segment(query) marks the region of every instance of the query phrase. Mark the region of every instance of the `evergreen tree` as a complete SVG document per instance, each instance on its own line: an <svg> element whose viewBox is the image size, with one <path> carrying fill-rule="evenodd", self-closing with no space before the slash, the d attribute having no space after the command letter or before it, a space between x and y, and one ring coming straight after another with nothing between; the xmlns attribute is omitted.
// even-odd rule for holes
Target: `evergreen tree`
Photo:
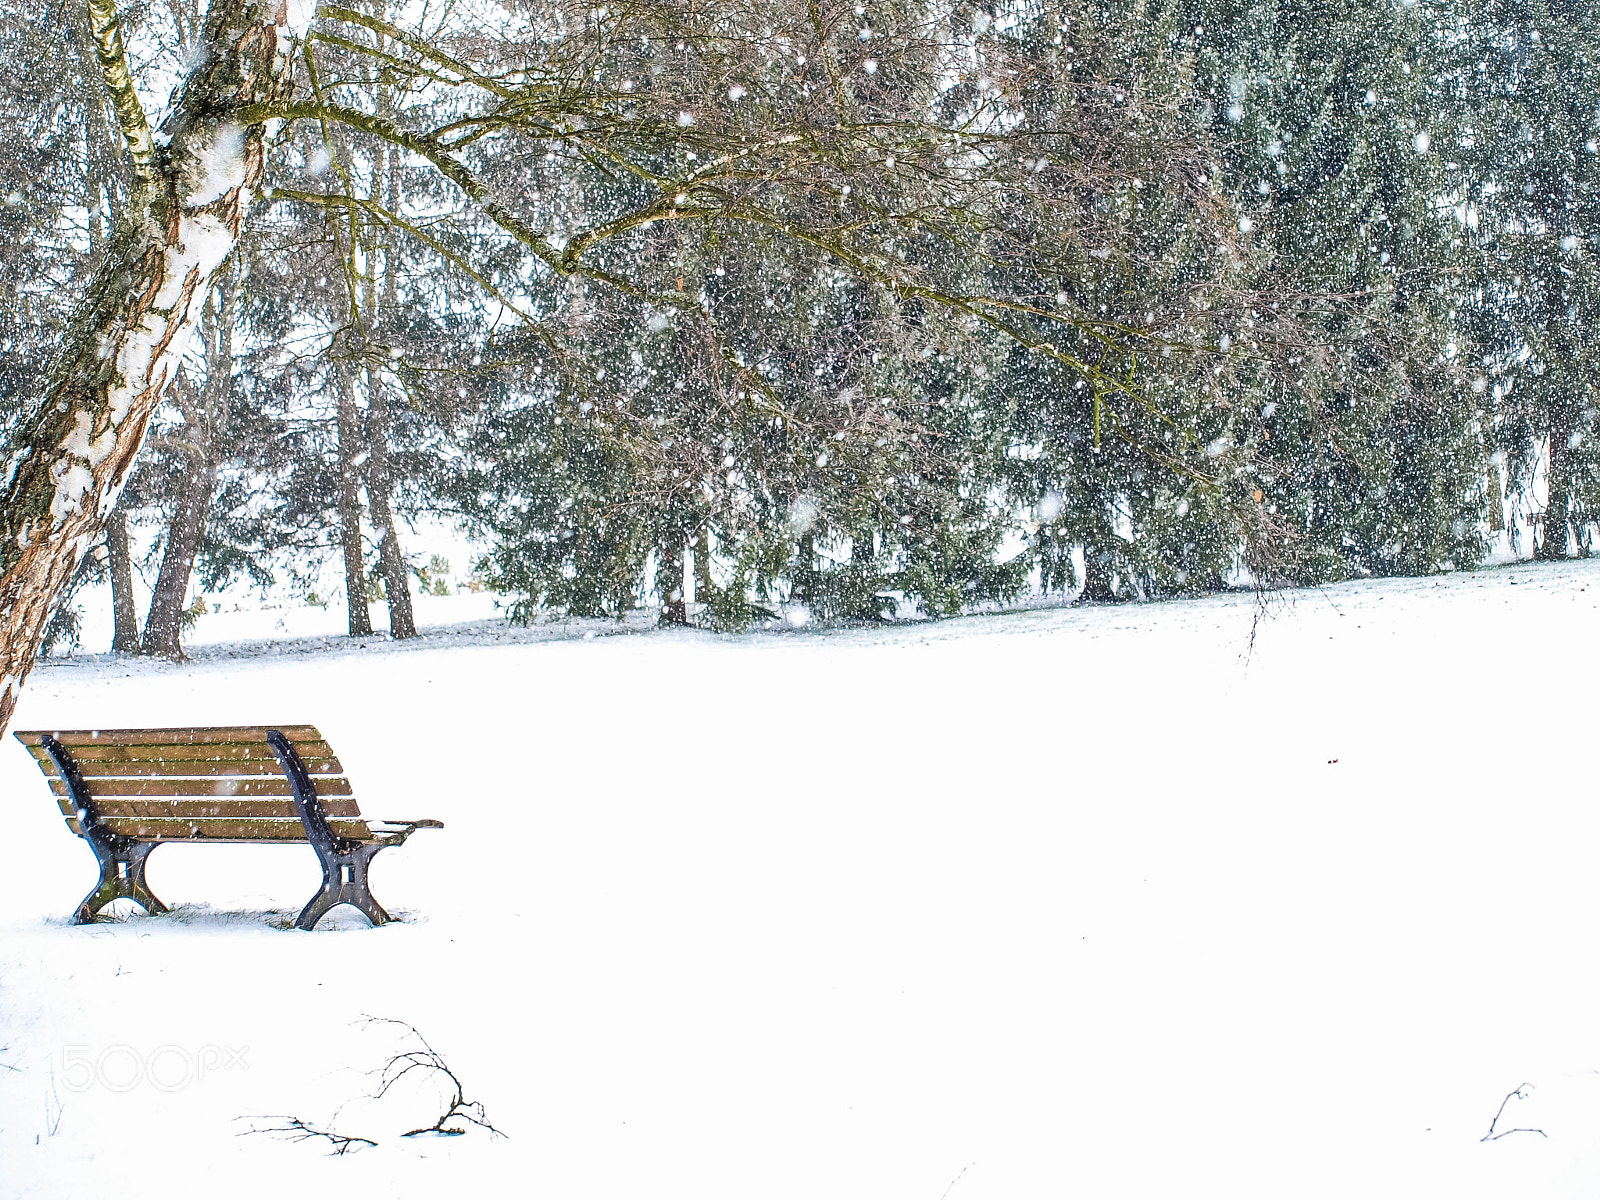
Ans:
<svg viewBox="0 0 1600 1200"><path fill-rule="evenodd" d="M1071 347L1076 364L1010 351L993 402L1006 410L1009 436L1003 465L1010 495L1030 513L1024 532L1044 589L1078 590L1081 600L1097 602L1167 595L1220 585L1243 546L1261 541L1260 514L1240 473L1248 456L1235 394L1249 362L1226 352L1231 336L1250 322L1250 274L1262 261L1238 228L1237 214L1214 180L1216 153L1202 111L1194 108L1195 50L1177 31L1182 12L1175 5L1139 4L1129 7L1092 7L1037 35L1040 50L1060 64L1056 77L1030 97L1042 120L1062 120L1094 98L1101 104L1099 153L1108 168L1086 176L1073 161L1040 163L1032 178L1081 226L1079 252L1061 266L1056 303L1071 303L1094 314L1100 324L1081 332ZM1142 353L1126 353L1103 332L1138 330L1148 341Z"/></svg>
<svg viewBox="0 0 1600 1200"><path fill-rule="evenodd" d="M1453 313L1458 295L1459 229L1439 201L1460 183L1459 163L1451 158L1461 109L1451 79L1452 10L1428 3L1374 6L1351 0L1304 0L1298 3L1193 6L1183 39L1196 48L1198 81L1222 155L1222 183L1236 198L1250 237L1265 253L1265 271L1255 282L1273 306L1293 304L1302 315L1303 330L1275 342L1281 370L1234 375L1231 396L1255 453L1264 505L1284 521L1286 577L1306 583L1358 574L1421 573L1480 561L1486 451L1478 428L1479 408L1454 363Z"/></svg>
<svg viewBox="0 0 1600 1200"><path fill-rule="evenodd" d="M1473 252L1472 292L1463 305L1471 349L1480 360L1469 367L1492 415L1495 448L1506 456L1514 485L1531 499L1537 474L1544 475L1545 499L1535 553L1547 559L1588 552L1600 509L1600 444L1594 436L1599 406L1600 353L1591 334L1600 315L1600 154L1596 154L1600 131L1600 18L1587 6L1556 0L1489 0L1468 7L1470 35L1458 46L1461 84L1472 114L1460 152L1471 173L1460 197Z"/></svg>

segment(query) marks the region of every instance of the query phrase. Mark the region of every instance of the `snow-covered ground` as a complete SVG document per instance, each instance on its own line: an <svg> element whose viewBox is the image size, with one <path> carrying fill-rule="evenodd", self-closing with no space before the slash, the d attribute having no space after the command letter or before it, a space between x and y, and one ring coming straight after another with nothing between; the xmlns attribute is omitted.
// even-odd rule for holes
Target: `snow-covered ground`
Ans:
<svg viewBox="0 0 1600 1200"><path fill-rule="evenodd" d="M714 636L576 624L510 631L462 599L419 644L351 646L324 629L201 622L187 666L84 657L44 665L23 697L15 728L316 722L335 744L370 815L447 822L376 860L374 891L403 921L374 931L352 913L309 934L278 928L316 889L309 848L173 846L155 852L149 878L175 913L76 929L66 919L95 876L89 851L66 832L34 764L13 740L0 756L6 815L0 918L0 1197L147 1196L558 1197L562 1200L1026 1200L1033 1197L1561 1197L1600 1188L1600 829L1594 766L1600 562L1294 592L1276 604L1248 656L1249 596L1114 609L1044 610L883 629ZM363 1100L404 1031L362 1017L396 1018L420 1029L508 1137L398 1138L433 1117L424 1088ZM283 1113L379 1144L332 1158L323 1144L244 1135L243 1116ZM1495 1128L1540 1128L1482 1142L1505 1096L1526 1082Z"/></svg>

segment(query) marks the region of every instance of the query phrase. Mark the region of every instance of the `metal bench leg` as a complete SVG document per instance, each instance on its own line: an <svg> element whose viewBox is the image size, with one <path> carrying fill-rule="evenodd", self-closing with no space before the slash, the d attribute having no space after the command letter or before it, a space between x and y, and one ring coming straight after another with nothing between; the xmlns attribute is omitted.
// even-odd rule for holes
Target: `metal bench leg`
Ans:
<svg viewBox="0 0 1600 1200"><path fill-rule="evenodd" d="M75 924L90 924L102 908L115 899L130 898L153 916L170 910L150 892L145 879L146 859L156 843L139 842L109 831L102 822L93 799L71 754L56 738L46 733L41 739L41 746L54 763L74 806L84 839L90 846L100 866L100 882L79 906L75 915Z"/></svg>
<svg viewBox="0 0 1600 1200"><path fill-rule="evenodd" d="M340 904L351 904L362 912L375 927L387 923L391 918L371 895L368 883L368 870L371 859L384 847L380 844L365 843L357 845L347 852L323 855L319 847L319 856L323 859L324 881L322 890L305 907L296 922L298 929L311 930L329 910Z"/></svg>
<svg viewBox="0 0 1600 1200"><path fill-rule="evenodd" d="M367 882L369 861L383 847L383 843L355 841L335 835L324 813L313 782L293 745L281 731L271 730L267 737L291 787L308 841L318 856L324 871L323 889L305 907L296 922L298 928L310 931L333 906L344 903L354 905L376 926L387 923L391 919L371 895Z"/></svg>
<svg viewBox="0 0 1600 1200"><path fill-rule="evenodd" d="M101 909L115 899L130 898L152 915L166 913L169 908L150 891L145 878L146 862L156 843L133 843L101 836L87 838L99 861L101 874L99 884L81 903L75 915L75 924L92 924Z"/></svg>

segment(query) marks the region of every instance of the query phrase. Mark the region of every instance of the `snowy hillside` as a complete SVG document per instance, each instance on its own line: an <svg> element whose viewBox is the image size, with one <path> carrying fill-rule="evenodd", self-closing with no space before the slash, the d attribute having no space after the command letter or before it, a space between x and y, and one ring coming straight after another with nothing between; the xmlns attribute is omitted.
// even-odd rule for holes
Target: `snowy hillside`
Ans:
<svg viewBox="0 0 1600 1200"><path fill-rule="evenodd" d="M485 622L408 645L200 645L184 667L92 657L46 663L25 692L13 728L309 722L326 732L372 816L445 821L376 860L374 892L402 920L376 931L347 909L311 935L279 928L316 889L316 858L301 847L162 847L150 883L176 912L76 929L68 917L94 879L92 855L64 829L39 772L12 738L1 753L8 854L0 879L0 1197L534 1196L576 1200L1028 1200L1035 1197L1557 1197L1591 1195L1600 1184L1600 821L1594 768L1600 565L1585 562L1297 591L1276 602L1247 657L1253 602L1244 596L1134 607L1036 611L892 628L718 636L567 626L521 632ZM425 1087L364 1100L403 1032L364 1015L415 1025L507 1137L398 1138L438 1114ZM287 1116L378 1142L334 1158L323 1143L244 1135L252 1116Z"/></svg>

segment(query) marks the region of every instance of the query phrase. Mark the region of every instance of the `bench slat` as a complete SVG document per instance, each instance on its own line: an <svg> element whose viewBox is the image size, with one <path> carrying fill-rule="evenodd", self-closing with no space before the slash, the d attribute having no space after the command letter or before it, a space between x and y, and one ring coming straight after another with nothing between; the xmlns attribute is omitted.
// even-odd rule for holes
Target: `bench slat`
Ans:
<svg viewBox="0 0 1600 1200"><path fill-rule="evenodd" d="M79 764L95 762L191 761L232 762L277 762L271 746L263 740L258 742L190 744L159 744L128 746L94 744L66 747ZM332 747L324 740L307 739L293 743L298 753L308 764L313 760L334 758ZM37 759L49 759L41 744L31 744L27 749Z"/></svg>
<svg viewBox="0 0 1600 1200"><path fill-rule="evenodd" d="M303 827L298 820L245 818L195 819L190 820L123 817L107 819L104 823L108 831L142 841L240 841L253 842L270 841L304 843L306 839ZM363 821L335 818L328 822L336 835L363 842L378 840Z"/></svg>
<svg viewBox="0 0 1600 1200"><path fill-rule="evenodd" d="M92 759L73 755L83 778L216 776L231 775L282 775L282 768L275 758L246 760L181 758L140 760L111 757ZM313 777L343 774L343 766L336 757L302 757L306 768ZM47 776L56 777L54 765L42 747L30 747L29 751Z"/></svg>
<svg viewBox="0 0 1600 1200"><path fill-rule="evenodd" d="M91 744L66 747L77 762L103 761L276 761L270 744L262 740L249 742L191 744L149 744L122 746L107 744ZM303 759L332 757L334 752L327 741L317 739L301 739L293 743ZM41 744L33 744L28 749L37 756L45 753Z"/></svg>
<svg viewBox="0 0 1600 1200"><path fill-rule="evenodd" d="M75 752L79 746L145 746L152 745L181 746L265 742L267 732L278 729L298 748L302 742L322 742L322 736L316 727L307 725L281 726L142 729L52 731L18 731L15 736L29 746L41 745L43 735L48 732L62 744Z"/></svg>
<svg viewBox="0 0 1600 1200"><path fill-rule="evenodd" d="M222 778L124 778L98 779L89 785L90 798L97 802L114 797L148 797L213 796L220 797L293 796L289 780L280 777ZM315 785L318 797L349 796L354 793L348 780L342 776L317 778ZM66 783L58 778L49 778L49 786L57 796L67 795Z"/></svg>
<svg viewBox="0 0 1600 1200"><path fill-rule="evenodd" d="M114 798L95 801L96 811L104 817L127 817L189 819L203 817L274 818L298 818L298 811L293 799L203 799L169 800L138 798ZM320 800L321 806L328 817L359 818L361 814L357 801L353 798ZM76 815L72 801L64 796L58 796L58 805L64 816Z"/></svg>

